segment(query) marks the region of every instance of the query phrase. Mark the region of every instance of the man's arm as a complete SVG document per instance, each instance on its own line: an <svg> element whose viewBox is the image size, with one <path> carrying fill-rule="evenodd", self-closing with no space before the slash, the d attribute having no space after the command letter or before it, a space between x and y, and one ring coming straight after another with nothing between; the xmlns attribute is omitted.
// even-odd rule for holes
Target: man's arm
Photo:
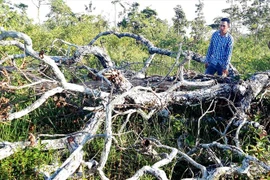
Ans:
<svg viewBox="0 0 270 180"><path fill-rule="evenodd" d="M225 56L225 62L223 68L223 70L228 70L230 61L231 61L232 54L234 41L232 37L228 44L227 49Z"/></svg>
<svg viewBox="0 0 270 180"><path fill-rule="evenodd" d="M210 44L208 48L207 54L205 60L206 67L210 62L210 58L212 54L213 50L213 40L214 32L211 38L210 43Z"/></svg>
<svg viewBox="0 0 270 180"><path fill-rule="evenodd" d="M225 62L223 66L223 74L228 75L229 63L230 63L232 54L234 41L232 37L231 38L231 39L228 44L227 49L225 56Z"/></svg>

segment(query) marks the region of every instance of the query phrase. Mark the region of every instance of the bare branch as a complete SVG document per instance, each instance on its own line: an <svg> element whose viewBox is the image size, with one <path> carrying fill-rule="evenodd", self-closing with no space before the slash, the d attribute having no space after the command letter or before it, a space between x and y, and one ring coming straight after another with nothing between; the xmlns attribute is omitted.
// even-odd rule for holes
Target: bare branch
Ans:
<svg viewBox="0 0 270 180"><path fill-rule="evenodd" d="M147 46L150 54L155 54L155 53L164 55L171 56L172 54L173 53L168 50L166 50L155 47L149 40L140 35L130 33L124 32L126 33L121 33L110 31L105 31L107 32L103 32L97 35L88 45L93 45L98 38L102 36L110 35L112 34L118 37L119 38L125 37L129 37L135 39L140 42Z"/></svg>
<svg viewBox="0 0 270 180"><path fill-rule="evenodd" d="M84 131L89 132L88 134L83 134L81 138L82 139L79 144L69 157L65 161L61 166L49 179L66 179L76 171L81 164L83 160L83 154L82 149L85 144L89 141L93 139L95 136L94 135L98 129L101 123L104 116L103 112L97 112L90 122L84 129ZM101 136L97 136L95 137L100 137Z"/></svg>
<svg viewBox="0 0 270 180"><path fill-rule="evenodd" d="M201 170L202 174L202 179L206 179L208 172L207 174L207 170L206 167L200 164L195 161L190 157L186 154L180 151L178 151L178 155L179 153L186 161L190 163L197 168Z"/></svg>
<svg viewBox="0 0 270 180"><path fill-rule="evenodd" d="M211 142L213 143L205 144L200 144L200 147L205 148L215 147L226 150L229 150L238 154L238 156L246 158L242 161L246 161L247 159L248 164L244 163L243 164L244 167L242 168L246 169L247 168L246 165L249 165L250 162L253 162L259 165L267 171L269 172L270 170L270 166L263 162L257 159L256 157L248 155L247 154L243 152L243 150L235 146L229 145L224 145L217 142Z"/></svg>
<svg viewBox="0 0 270 180"><path fill-rule="evenodd" d="M105 130L106 135L105 140L105 144L102 152L100 161L97 169L100 174L100 175L102 178L103 179L107 179L102 171L105 166L106 163L108 158L111 147L112 141L112 121L111 123L112 113L113 103L108 103L106 107L106 113Z"/></svg>
<svg viewBox="0 0 270 180"><path fill-rule="evenodd" d="M166 180L168 179L167 176L163 170L154 168L149 166L145 166L143 167L135 173L132 177L127 179L128 180L135 180L140 179L140 177L147 173L151 174L157 178L157 179L162 180Z"/></svg>
<svg viewBox="0 0 270 180"><path fill-rule="evenodd" d="M39 107L45 102L46 102L47 99L57 93L59 93L63 91L64 89L60 87L58 87L48 91L42 95L39 99L29 106L23 110L21 110L21 111L9 114L7 118L1 118L0 120L3 121L10 121L14 119L16 119L22 117L27 114L31 112Z"/></svg>
<svg viewBox="0 0 270 180"><path fill-rule="evenodd" d="M139 170L130 178L127 180L133 180L138 179L143 175L147 173L149 173L158 178L159 179L165 180L168 179L166 174L163 170L159 169L159 168L168 164L175 158L178 152L179 151L175 148L170 147L165 145L163 145L158 141L156 139L150 138L145 139L150 142L146 144L150 144L158 148L163 148L171 150L171 152L168 156L168 154L163 155L164 157L159 161L154 164L150 167L151 166L145 166Z"/></svg>
<svg viewBox="0 0 270 180"><path fill-rule="evenodd" d="M204 112L202 111L203 114L202 114L198 120L198 127L197 132L196 143L196 147L199 143L200 139L199 140L200 136L201 122L202 119L206 114L214 112L216 103L215 104L215 100L212 100L212 101L209 106L207 110ZM211 107L212 109L210 112ZM202 104L200 105L202 106ZM202 107L200 108L202 109Z"/></svg>
<svg viewBox="0 0 270 180"><path fill-rule="evenodd" d="M151 54L146 61L145 60L144 66L140 71L135 74L133 78L145 78L145 75L146 71L150 65L155 55L156 54Z"/></svg>
<svg viewBox="0 0 270 180"><path fill-rule="evenodd" d="M11 89L16 90L27 88L32 87L39 84L48 83L56 84L58 82L56 81L44 79L42 79L40 80L30 84L27 84L22 86L16 87L18 86L7 85L7 83L1 83L0 81L0 87L3 88Z"/></svg>

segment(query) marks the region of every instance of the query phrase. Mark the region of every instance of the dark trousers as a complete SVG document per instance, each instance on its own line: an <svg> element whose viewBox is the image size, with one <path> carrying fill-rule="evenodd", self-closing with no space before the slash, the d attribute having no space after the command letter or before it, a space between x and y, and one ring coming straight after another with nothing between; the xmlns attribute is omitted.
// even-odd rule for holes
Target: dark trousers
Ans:
<svg viewBox="0 0 270 180"><path fill-rule="evenodd" d="M208 74L213 75L217 72L218 75L222 76L223 72L222 74L223 69L221 65L219 64L215 65L211 64L209 64L205 72L205 74Z"/></svg>

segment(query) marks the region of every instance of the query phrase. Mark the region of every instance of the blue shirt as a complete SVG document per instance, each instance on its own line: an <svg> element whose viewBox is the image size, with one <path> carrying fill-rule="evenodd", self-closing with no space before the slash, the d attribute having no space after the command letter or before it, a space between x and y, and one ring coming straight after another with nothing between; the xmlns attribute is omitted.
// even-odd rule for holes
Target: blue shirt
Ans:
<svg viewBox="0 0 270 180"><path fill-rule="evenodd" d="M232 54L233 46L234 41L233 38L228 32L223 36L220 34L220 30L214 32L211 38L210 44L208 50L205 61L209 64L213 64L215 67L218 63L219 64L221 65L223 69L228 69Z"/></svg>

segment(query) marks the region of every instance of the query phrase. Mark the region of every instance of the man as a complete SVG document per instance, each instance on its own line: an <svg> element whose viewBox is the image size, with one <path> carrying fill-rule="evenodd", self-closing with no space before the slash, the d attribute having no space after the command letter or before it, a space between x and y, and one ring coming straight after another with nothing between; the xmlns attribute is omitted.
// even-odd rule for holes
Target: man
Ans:
<svg viewBox="0 0 270 180"><path fill-rule="evenodd" d="M229 33L228 31L230 27L230 19L226 18L222 18L220 24L220 29L217 31L213 33L208 50L205 61L205 67L206 69L205 74L215 75L216 71L218 75L223 76L227 76L228 74L229 63L230 63L233 47L233 41L234 43L233 37Z"/></svg>

